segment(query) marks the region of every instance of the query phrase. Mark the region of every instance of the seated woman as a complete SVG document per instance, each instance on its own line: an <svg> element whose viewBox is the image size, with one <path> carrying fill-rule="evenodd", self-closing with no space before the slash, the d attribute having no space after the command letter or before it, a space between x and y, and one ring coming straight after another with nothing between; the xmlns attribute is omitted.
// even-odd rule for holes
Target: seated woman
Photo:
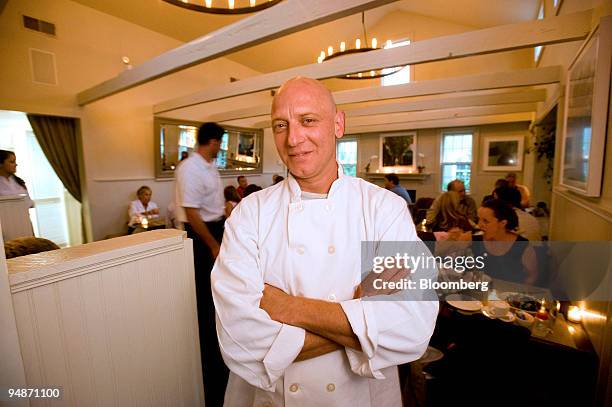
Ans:
<svg viewBox="0 0 612 407"><path fill-rule="evenodd" d="M159 210L157 204L151 200L152 192L151 188L147 186L141 186L137 192L138 199L131 202L129 208L128 212L130 220L128 224L128 234L133 233L135 229L134 225L140 223L142 217L155 218L159 218Z"/></svg>
<svg viewBox="0 0 612 407"><path fill-rule="evenodd" d="M225 217L228 218L231 214L231 213L234 208L241 200L237 190L234 186L231 185L224 188L224 195L226 203L225 204Z"/></svg>
<svg viewBox="0 0 612 407"><path fill-rule="evenodd" d="M439 200L440 204L437 208L437 213L433 213L433 221L426 225L434 232L448 232L457 228L464 232L470 231L473 229L469 219L458 210L460 197L458 193L453 191L449 191L442 194Z"/></svg>
<svg viewBox="0 0 612 407"><path fill-rule="evenodd" d="M513 232L518 226L518 218L512 206L498 199L486 201L478 210L479 226L484 235L471 237L473 241L472 248L473 256L484 256L485 273L494 278L509 281L530 285L535 284L537 277L537 260L535 250L528 244L528 240Z"/></svg>

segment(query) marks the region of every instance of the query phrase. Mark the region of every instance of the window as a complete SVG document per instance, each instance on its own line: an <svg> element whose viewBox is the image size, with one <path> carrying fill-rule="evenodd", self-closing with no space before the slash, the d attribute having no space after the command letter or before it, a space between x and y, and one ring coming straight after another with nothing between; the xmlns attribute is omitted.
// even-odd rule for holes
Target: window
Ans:
<svg viewBox="0 0 612 407"><path fill-rule="evenodd" d="M341 140L343 141L338 141L337 146L336 154L338 163L342 166L345 175L356 176L357 174L357 140Z"/></svg>
<svg viewBox="0 0 612 407"><path fill-rule="evenodd" d="M444 134L443 137L441 157L441 171L442 175L441 180L441 190L445 191L448 183L453 180L458 179L462 180L466 186L466 191L470 191L471 168L472 160L472 133L454 133L452 134Z"/></svg>
<svg viewBox="0 0 612 407"><path fill-rule="evenodd" d="M534 61L536 65L538 63L542 52L543 46L536 46L534 49ZM540 6L537 17L538 20L544 19L544 3L543 0L540 4Z"/></svg>
<svg viewBox="0 0 612 407"><path fill-rule="evenodd" d="M389 86L401 84L409 83L411 78L411 67L408 65L395 73L381 78L381 82L382 86ZM402 40L400 41L392 42L388 42L385 48L393 48L398 47L405 46L410 44L410 40ZM397 68L386 68L382 70L383 74L387 73L396 69Z"/></svg>

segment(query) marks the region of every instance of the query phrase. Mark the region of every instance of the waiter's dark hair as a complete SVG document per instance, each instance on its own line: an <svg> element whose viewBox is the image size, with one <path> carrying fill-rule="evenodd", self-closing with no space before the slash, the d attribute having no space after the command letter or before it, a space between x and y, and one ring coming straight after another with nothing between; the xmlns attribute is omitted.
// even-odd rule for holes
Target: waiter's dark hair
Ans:
<svg viewBox="0 0 612 407"><path fill-rule="evenodd" d="M399 185L400 181L398 176L394 174L390 173L391 174L385 174L385 176L384 177L389 181L395 185Z"/></svg>
<svg viewBox="0 0 612 407"><path fill-rule="evenodd" d="M197 140L199 145L206 145L212 140L221 140L225 131L223 128L216 123L208 122L201 125L198 131L198 135Z"/></svg>
<svg viewBox="0 0 612 407"><path fill-rule="evenodd" d="M493 199L483 203L482 206L483 208L487 208L492 210L495 218L499 221L507 220L507 222L504 228L510 231L515 230L518 226L518 217L512 206L508 203L500 199Z"/></svg>
<svg viewBox="0 0 612 407"><path fill-rule="evenodd" d="M9 150L4 150L0 149L0 165L4 164L4 163L8 158L12 156L16 156L14 152ZM18 184L24 188L26 188L25 181L19 177L13 174L13 176Z"/></svg>

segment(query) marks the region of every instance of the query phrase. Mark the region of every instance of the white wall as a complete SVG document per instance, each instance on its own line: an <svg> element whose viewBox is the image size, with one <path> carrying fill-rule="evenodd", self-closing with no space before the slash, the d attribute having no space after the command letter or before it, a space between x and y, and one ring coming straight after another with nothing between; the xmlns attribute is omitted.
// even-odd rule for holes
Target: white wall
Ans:
<svg viewBox="0 0 612 407"><path fill-rule="evenodd" d="M441 181L440 152L443 132L467 131L473 133L473 158L471 182L471 194L479 205L484 196L490 194L497 179L505 177L506 171L499 172L487 171L482 170L482 153L484 137L491 135L522 135L529 138L528 123L509 123L504 124L477 126L466 128L432 129L416 130L417 136L417 151L426 155L422 162L425 167L425 172L432 175L423 182L410 182L402 181L402 186L408 189L416 189L418 197L437 197L442 191L440 187ZM359 141L358 156L358 172L362 172L369 158L373 155L380 156L380 134L357 135ZM521 183L524 171L532 167L533 154L525 154L523 171L516 171ZM378 168L378 160L373 160L370 171L374 173Z"/></svg>

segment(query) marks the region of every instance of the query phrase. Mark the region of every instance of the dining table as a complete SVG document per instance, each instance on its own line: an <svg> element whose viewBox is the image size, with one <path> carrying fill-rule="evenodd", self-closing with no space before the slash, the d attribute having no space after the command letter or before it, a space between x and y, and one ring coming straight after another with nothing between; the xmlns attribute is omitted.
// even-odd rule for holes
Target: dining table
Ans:
<svg viewBox="0 0 612 407"><path fill-rule="evenodd" d="M535 335L533 327L521 326L515 317L511 321L492 317L479 309L469 311L455 307L442 298L435 328L429 344L444 355L438 360L424 364L417 361L399 367L403 388L404 405L441 406L457 405L482 406L530 406L593 405L599 361L586 332L581 324L568 322L562 312L550 313L545 334ZM494 284L495 291L477 301L478 293L467 291L457 293L486 306L489 295L499 302L504 293L524 293L535 298L545 298L555 304L546 288L529 287L496 280ZM423 378L414 375L415 370L421 374ZM564 303L561 312L568 306Z"/></svg>

